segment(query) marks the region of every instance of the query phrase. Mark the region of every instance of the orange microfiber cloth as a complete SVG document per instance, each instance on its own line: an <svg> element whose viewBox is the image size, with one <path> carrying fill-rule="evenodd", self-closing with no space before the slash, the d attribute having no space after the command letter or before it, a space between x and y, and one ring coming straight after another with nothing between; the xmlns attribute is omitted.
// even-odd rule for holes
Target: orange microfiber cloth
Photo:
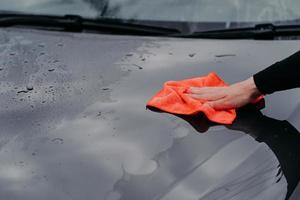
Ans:
<svg viewBox="0 0 300 200"><path fill-rule="evenodd" d="M163 111L175 114L192 115L197 114L203 112L209 120L219 123L224 124L231 124L236 117L235 109L223 110L216 110L206 104L203 104L207 101L199 99L195 99L189 96L186 92L190 87L198 87L221 86L228 86L215 72L211 72L206 76L177 81L169 81L165 82L162 90L161 90L154 96L148 101L147 106L156 108Z"/></svg>

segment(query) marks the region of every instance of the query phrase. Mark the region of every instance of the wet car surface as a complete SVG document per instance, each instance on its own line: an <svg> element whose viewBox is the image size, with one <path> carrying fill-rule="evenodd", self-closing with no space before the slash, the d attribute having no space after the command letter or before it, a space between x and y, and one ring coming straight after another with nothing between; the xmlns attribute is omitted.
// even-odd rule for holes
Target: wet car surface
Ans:
<svg viewBox="0 0 300 200"><path fill-rule="evenodd" d="M294 190L298 182L299 150L295 147L299 144L300 114L299 93L298 89L278 93L265 97L266 105L262 111L245 110L240 113L232 126L211 125L203 117L184 118L164 113L153 112L145 107L148 99L159 90L165 81L205 75L213 70L229 84L247 78L256 72L298 50L300 45L299 41L212 40L122 36L52 32L17 28L0 29L1 104L0 119L1 126L0 143L0 195L1 199L100 199L111 200L120 199L127 200L168 199L177 200L201 199L205 200L218 199L258 199L282 199L294 192L291 199L300 199L299 189Z"/></svg>

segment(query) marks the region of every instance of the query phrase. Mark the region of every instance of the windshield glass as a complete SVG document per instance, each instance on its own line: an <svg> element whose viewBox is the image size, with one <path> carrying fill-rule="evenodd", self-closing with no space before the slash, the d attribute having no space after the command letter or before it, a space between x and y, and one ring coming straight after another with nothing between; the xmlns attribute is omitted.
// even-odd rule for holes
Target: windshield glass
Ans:
<svg viewBox="0 0 300 200"><path fill-rule="evenodd" d="M178 22L205 23L235 23L248 23L264 23L268 22L277 23L288 22L299 23L296 19L300 18L300 0L294 0L220 0L191 0L187 1L181 0L1 0L0 7L2 12L21 12L33 14L61 15L70 14L80 15L87 18L97 18L102 17L135 20L137 21L142 20Z"/></svg>

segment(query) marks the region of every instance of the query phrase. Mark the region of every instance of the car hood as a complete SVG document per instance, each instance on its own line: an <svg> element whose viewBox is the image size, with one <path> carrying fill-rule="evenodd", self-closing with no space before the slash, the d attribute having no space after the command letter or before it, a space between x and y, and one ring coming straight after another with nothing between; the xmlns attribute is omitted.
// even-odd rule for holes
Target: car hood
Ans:
<svg viewBox="0 0 300 200"><path fill-rule="evenodd" d="M0 199L63 199L144 200L160 199L165 200L220 199L285 199L286 193L291 194L298 183L299 153L296 147L299 145L298 132L300 125L300 94L298 89L278 93L265 97L266 104L262 114L256 111L243 111L232 126L212 125L203 119L194 119L146 110L146 103L162 86L165 81L202 76L214 71L229 84L245 79L262 69L277 61L286 57L299 49L300 41L211 40L124 36L42 31L17 28L0 29L0 56L1 100L0 122L1 126L0 143ZM297 199L297 189L293 196Z"/></svg>

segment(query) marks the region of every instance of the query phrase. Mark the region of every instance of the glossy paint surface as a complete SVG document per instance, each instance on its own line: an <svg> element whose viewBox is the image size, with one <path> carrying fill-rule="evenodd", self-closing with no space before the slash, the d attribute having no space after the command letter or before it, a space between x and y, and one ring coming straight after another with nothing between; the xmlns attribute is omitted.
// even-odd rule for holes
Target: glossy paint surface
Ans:
<svg viewBox="0 0 300 200"><path fill-rule="evenodd" d="M182 79L204 75L213 70L229 84L243 79L300 49L300 41L209 40L119 36L65 33L10 28L0 30L0 126L0 199L28 200L37 199L136 200L167 200L256 199L285 199L286 193L291 194L298 183L299 150L296 148L299 143L300 116L299 89L281 92L265 97L266 105L260 113L251 109L242 111L233 125L225 127L210 124L201 116L186 118L147 110L145 104L152 95L159 90L165 81ZM299 189L296 189L291 199L296 199L300 197Z"/></svg>

